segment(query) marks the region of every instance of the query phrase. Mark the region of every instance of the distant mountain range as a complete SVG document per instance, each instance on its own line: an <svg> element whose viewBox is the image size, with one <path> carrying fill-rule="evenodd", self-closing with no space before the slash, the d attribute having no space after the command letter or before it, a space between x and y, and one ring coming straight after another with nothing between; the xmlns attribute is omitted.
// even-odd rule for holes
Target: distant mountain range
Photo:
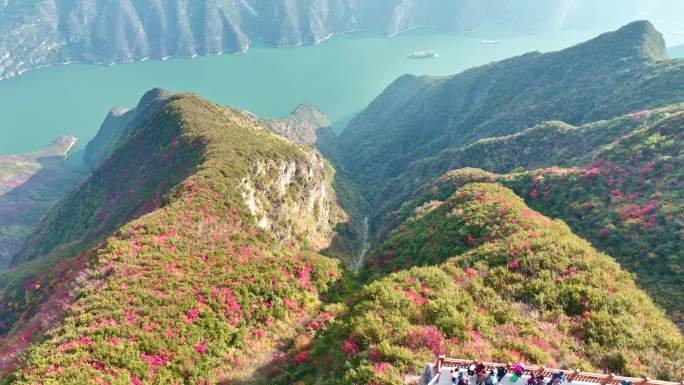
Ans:
<svg viewBox="0 0 684 385"><path fill-rule="evenodd" d="M158 59L226 53L244 53L253 44L264 43L271 46L288 46L319 43L334 34L366 29L373 30L382 35L391 36L418 26L432 26L444 31L468 32L488 23L503 24L523 33L572 28L602 28L606 25L620 25L636 18L651 18L669 26L671 15L684 13L684 5L675 0L660 0L655 5L638 0L606 0L599 3L583 0L554 0L550 1L528 0L470 0L454 2L439 0L310 0L302 1L280 0L200 0L191 2L178 0L98 0L85 2L78 0L6 0L0 3L0 78L10 77L30 69L53 64L72 62L110 64L150 58Z"/></svg>

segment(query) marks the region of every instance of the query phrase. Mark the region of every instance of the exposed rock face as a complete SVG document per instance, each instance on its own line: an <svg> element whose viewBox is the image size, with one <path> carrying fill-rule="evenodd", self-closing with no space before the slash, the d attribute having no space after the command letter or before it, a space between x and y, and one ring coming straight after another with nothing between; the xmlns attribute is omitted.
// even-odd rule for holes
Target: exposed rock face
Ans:
<svg viewBox="0 0 684 385"><path fill-rule="evenodd" d="M349 220L348 215L334 208L334 191L332 187L333 170L319 153L312 149L306 159L287 161L277 161L269 160L255 164L249 175L244 178L239 187L246 206L260 228L272 232L283 241L306 237L312 246L318 250L328 248L332 240L332 235L335 224Z"/></svg>
<svg viewBox="0 0 684 385"><path fill-rule="evenodd" d="M149 58L186 57L211 54L245 52L255 40L274 46L287 46L319 43L333 34L370 28L384 35L391 36L418 26L427 25L450 31L463 32L474 29L487 22L502 23L524 31L532 31L622 24L633 19L646 17L657 19L684 12L684 5L674 0L663 0L659 6L645 6L641 0L606 0L597 5L587 0L523 0L470 0L456 1L434 0L223 0L31 0L27 1L3 0L0 4L0 78L10 77L33 68L65 62L80 62L108 64Z"/></svg>
<svg viewBox="0 0 684 385"><path fill-rule="evenodd" d="M192 156L185 154L174 164L171 155L177 153L178 139L171 142L159 128L169 120L176 125L181 124L166 116L169 104L192 97L156 89L146 92L135 108L128 110L117 108L110 112L97 135L85 149L84 160L93 173L83 184L46 215L41 225L13 259L14 266L50 252L56 247L89 238L98 239L124 223L145 213L164 202L164 191L170 190L184 179L210 155L208 150ZM318 151L309 145L316 134L316 128L329 125L327 118L312 105L302 105L295 110L291 116L281 121L262 119L247 111L222 108L222 120L237 126L249 128L254 135L270 137L269 141L285 148L296 148L300 153L292 159L253 158L235 187L258 227L269 230L282 240L305 239L318 250L329 248L336 239L333 235L335 226L359 220L338 209L333 183L340 183L333 169ZM64 224L64 219L73 215L82 218L74 229ZM165 140L170 142L165 152L158 147ZM287 135L289 139L273 135L269 131ZM166 167L176 167L172 172Z"/></svg>

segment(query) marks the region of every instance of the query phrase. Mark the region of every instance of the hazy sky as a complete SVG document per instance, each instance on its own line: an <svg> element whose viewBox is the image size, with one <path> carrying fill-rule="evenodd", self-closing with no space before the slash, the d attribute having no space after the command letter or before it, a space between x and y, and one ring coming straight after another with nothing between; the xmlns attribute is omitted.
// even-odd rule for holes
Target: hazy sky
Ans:
<svg viewBox="0 0 684 385"><path fill-rule="evenodd" d="M651 21L666 36L669 45L684 44L684 0L414 0L415 4L430 4L427 12L435 14L425 17L451 26L462 31L475 28L483 22L496 22L511 25L522 31L528 31L532 33L565 29L613 30L631 21L645 19Z"/></svg>

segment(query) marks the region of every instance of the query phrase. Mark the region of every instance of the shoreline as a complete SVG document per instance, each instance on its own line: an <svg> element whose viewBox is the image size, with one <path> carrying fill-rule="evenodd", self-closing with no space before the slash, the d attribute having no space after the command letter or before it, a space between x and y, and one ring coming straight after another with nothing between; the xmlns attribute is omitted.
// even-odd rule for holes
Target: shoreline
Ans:
<svg viewBox="0 0 684 385"><path fill-rule="evenodd" d="M248 39L243 46L237 49L232 49L228 48L213 52L185 54L186 55L170 55L160 56L150 55L139 57L133 57L116 61L87 61L75 59L71 59L60 62L56 62L31 66L24 68L11 70L0 76L0 81L20 76L30 71L56 66L75 64L86 65L107 66L111 66L149 61L165 61L179 59L193 59L207 57L229 55L243 55L248 53L253 47L253 41ZM309 46L318 46L335 37L368 31L368 28L361 28L338 32L332 32L321 38L316 38L313 42L301 41L297 43L289 44L272 44L264 43L263 47L268 48L293 48ZM391 39L408 32L425 27L424 25L417 25L389 34L379 34L376 38L387 39ZM464 35L462 32L457 34Z"/></svg>

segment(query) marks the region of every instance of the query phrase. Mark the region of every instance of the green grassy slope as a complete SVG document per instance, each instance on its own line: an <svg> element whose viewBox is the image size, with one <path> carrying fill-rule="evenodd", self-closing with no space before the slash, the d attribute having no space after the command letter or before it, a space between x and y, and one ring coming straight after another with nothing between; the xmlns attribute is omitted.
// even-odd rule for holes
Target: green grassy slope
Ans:
<svg viewBox="0 0 684 385"><path fill-rule="evenodd" d="M481 138L511 134L549 120L559 120L575 125L611 118L632 112L681 102L684 98L684 61L667 59L663 37L647 22L634 22L614 32L605 34L587 42L561 51L543 54L535 52L473 69L448 77L402 77L390 86L362 112L353 119L340 137L341 163L367 191L373 204L383 200L376 194L389 184L388 179L400 175L412 162L436 155L443 150L472 143Z"/></svg>
<svg viewBox="0 0 684 385"><path fill-rule="evenodd" d="M423 159L414 163L404 171L402 175L391 180L379 194L380 202L375 209L375 214L372 220L376 238L382 238L391 227L398 225L385 215L398 208L417 191L430 184L449 170L466 167L474 167L497 173L507 173L516 169L527 170L536 168L556 166L565 167L576 166L588 163L603 148L616 140L637 130L651 127L665 116L684 112L684 105L674 105L641 114L631 114L604 121L594 122L579 126L574 126L558 121L544 122L536 126L512 135L482 139L470 145L446 150L436 156Z"/></svg>
<svg viewBox="0 0 684 385"><path fill-rule="evenodd" d="M145 125L146 121L151 118L152 113L167 103L171 93L162 89L153 89L144 94L135 108L128 110L117 108L113 109L108 115L102 124L97 134L88 144L84 153L84 160L92 170L96 170L113 153L116 148L127 141L136 130Z"/></svg>
<svg viewBox="0 0 684 385"><path fill-rule="evenodd" d="M678 299L684 296L683 255L684 206L682 164L682 152L684 148L684 111L680 105L652 112L644 116L628 118L639 122L636 130L630 131L607 144L576 153L567 157L566 145L573 149L581 148L572 140L568 142L563 138L573 138L575 133L591 139L593 130L571 129L565 135L548 137L549 141L540 141L536 129L511 137L483 141L463 150L452 159L459 167L478 166L495 171L508 170L519 167L562 165L567 168L547 168L506 175L496 175L474 170L453 171L420 190L399 209L390 212L381 222L385 223L382 232L386 233L413 213L416 208L434 199L442 199L463 184L472 181L497 181L512 189L527 201L530 206L546 215L565 220L575 232L618 260L625 269L636 274L639 284L650 292L656 302L664 306L678 323L683 321L684 307ZM549 162L536 162L539 155L555 153L564 158L563 162L555 163L553 155L549 157ZM467 158L471 147L489 155L474 160ZM599 134L606 132L602 128L613 123L605 122L594 126ZM634 124L627 121L630 129ZM533 150L525 153L524 148Z"/></svg>
<svg viewBox="0 0 684 385"><path fill-rule="evenodd" d="M332 185L335 171L310 147L295 144L262 129L252 115L211 104L191 95L175 95L83 184L48 215L28 247L39 256L0 276L0 319L4 333L0 338L1 368L6 374L5 382L20 384L73 384L94 383L125 384L159 384L181 379L188 383L212 383L251 376L253 368L265 361L278 346L293 337L297 327L312 318L321 301L320 296L340 275L338 263L316 252L331 246L334 228L349 219L337 204ZM26 357L15 371L13 365L28 346ZM54 249L47 257L42 252Z"/></svg>
<svg viewBox="0 0 684 385"><path fill-rule="evenodd" d="M328 306L337 319L325 327L313 344L295 349L309 365L282 366L278 383L331 384L403 384L402 374L419 372L437 353L507 362L520 360L548 365L594 370L599 369L634 375L646 374L660 378L679 379L684 373L684 341L675 327L641 290L637 288L631 276L609 257L596 251L586 242L575 236L565 224L549 219L530 209L511 191L495 183L471 183L442 200L436 200L424 206L369 255L368 283L347 302Z"/></svg>

